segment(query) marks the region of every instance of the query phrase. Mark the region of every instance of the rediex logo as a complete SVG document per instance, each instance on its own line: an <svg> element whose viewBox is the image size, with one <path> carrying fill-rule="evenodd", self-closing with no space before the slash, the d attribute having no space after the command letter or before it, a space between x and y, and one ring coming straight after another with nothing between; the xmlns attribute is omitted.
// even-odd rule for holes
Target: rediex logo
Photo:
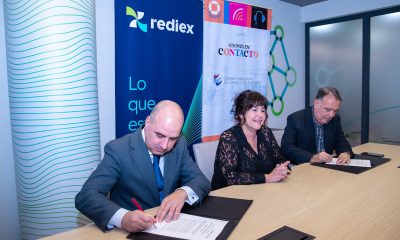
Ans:
<svg viewBox="0 0 400 240"><path fill-rule="evenodd" d="M160 19L150 18L150 29L158 30L163 31L165 30L171 32L183 33L190 34L194 34L194 25L185 23L180 23L178 19L173 19L166 21L162 19ZM148 24L143 23L140 21L144 16L145 13L140 11L134 12L136 11L131 8L132 7L126 6L126 15L134 18L130 23L129 27L134 28L139 28L143 32L147 32L148 28L147 27Z"/></svg>

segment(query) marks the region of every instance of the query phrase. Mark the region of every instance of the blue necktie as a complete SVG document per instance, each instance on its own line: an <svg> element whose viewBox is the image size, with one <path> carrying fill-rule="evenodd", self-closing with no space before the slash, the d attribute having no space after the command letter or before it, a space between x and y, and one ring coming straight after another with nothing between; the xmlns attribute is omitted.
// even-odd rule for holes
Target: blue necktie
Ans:
<svg viewBox="0 0 400 240"><path fill-rule="evenodd" d="M153 167L155 174L158 188L160 200L160 204L161 203L164 197L164 191L163 193L164 184L163 175L162 177L161 171L159 165L160 156L158 155L153 155Z"/></svg>

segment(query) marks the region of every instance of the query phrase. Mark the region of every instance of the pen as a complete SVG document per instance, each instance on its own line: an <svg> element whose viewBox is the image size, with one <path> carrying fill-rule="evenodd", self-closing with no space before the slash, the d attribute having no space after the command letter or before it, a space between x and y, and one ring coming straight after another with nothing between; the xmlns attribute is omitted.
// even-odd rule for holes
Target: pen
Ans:
<svg viewBox="0 0 400 240"><path fill-rule="evenodd" d="M133 197L131 199L133 204L135 205L138 210L144 212L144 210L137 200ZM152 225L154 226L152 227L157 228L155 224Z"/></svg>
<svg viewBox="0 0 400 240"><path fill-rule="evenodd" d="M131 199L133 203L136 207L137 209L143 212L144 212L144 211L140 204L138 203L136 199L132 197Z"/></svg>

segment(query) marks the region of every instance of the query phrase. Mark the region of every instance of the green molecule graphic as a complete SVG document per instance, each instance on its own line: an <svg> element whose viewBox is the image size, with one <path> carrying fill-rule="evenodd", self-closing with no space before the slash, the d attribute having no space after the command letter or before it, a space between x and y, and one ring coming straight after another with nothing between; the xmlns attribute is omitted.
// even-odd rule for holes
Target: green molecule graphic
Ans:
<svg viewBox="0 0 400 240"><path fill-rule="evenodd" d="M268 72L268 76L270 83L272 94L273 94L272 99L268 99L268 104L271 108L272 113L276 116L280 116L284 109L284 97L286 93L288 87L292 87L296 84L297 74L295 68L289 64L289 62L285 48L283 40L284 36L284 31L282 26L278 25L270 32L271 36L274 36L275 38L270 50L270 67ZM280 44L283 54L286 66L281 67L277 65L274 53L275 47L276 49L277 44ZM275 80L279 74L284 77L285 85L280 95L277 95L273 79L274 76Z"/></svg>

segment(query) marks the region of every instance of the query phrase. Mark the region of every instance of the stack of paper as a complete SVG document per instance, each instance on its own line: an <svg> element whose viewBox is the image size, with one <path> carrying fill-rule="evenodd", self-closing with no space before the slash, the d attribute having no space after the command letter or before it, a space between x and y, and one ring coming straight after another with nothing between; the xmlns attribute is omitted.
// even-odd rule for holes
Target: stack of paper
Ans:
<svg viewBox="0 0 400 240"><path fill-rule="evenodd" d="M350 162L347 164L343 164L349 166L366 167L371 168L371 164L370 160L360 159L350 159ZM326 164L335 165L339 165L341 164L337 164L337 158L332 158L332 160L331 162L327 162Z"/></svg>
<svg viewBox="0 0 400 240"><path fill-rule="evenodd" d="M183 239L194 239L198 240L207 239L213 240L217 238L224 228L228 221L219 220L215 219L180 213L179 218L175 221L156 223L155 226L148 229L144 231L150 233L165 236L173 237Z"/></svg>

